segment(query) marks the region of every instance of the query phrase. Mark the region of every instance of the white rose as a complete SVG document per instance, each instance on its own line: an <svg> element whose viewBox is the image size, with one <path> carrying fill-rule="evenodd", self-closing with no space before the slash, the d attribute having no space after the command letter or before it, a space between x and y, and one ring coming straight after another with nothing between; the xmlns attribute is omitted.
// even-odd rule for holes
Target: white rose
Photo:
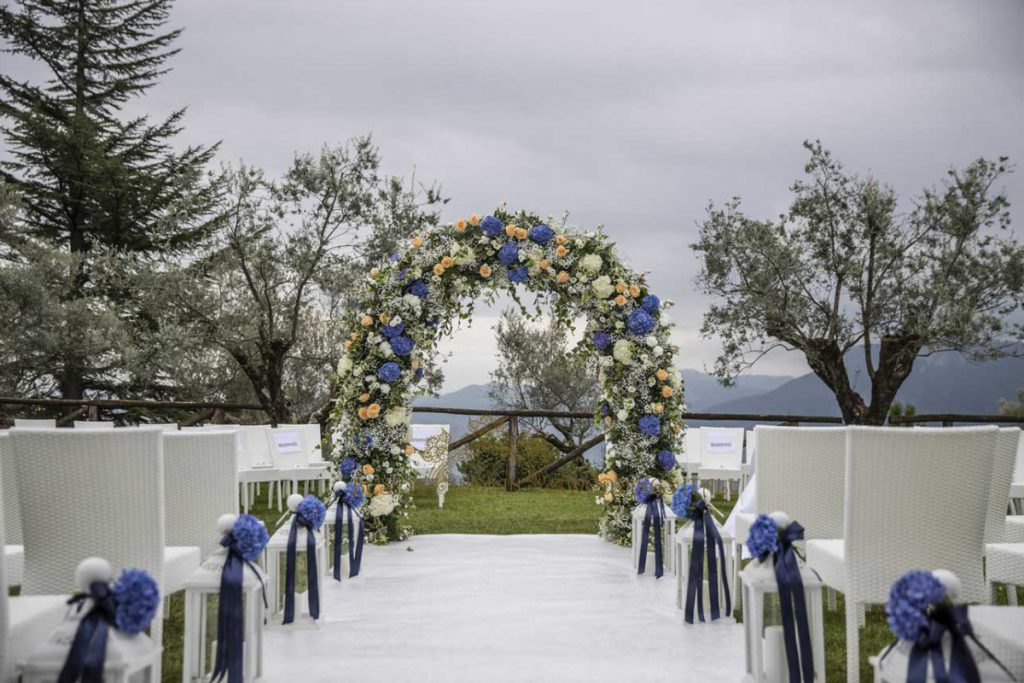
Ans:
<svg viewBox="0 0 1024 683"><path fill-rule="evenodd" d="M615 287L611 282L610 277L606 275L603 275L593 280L591 284L592 289L597 296L602 299L606 299L614 293Z"/></svg>
<svg viewBox="0 0 1024 683"><path fill-rule="evenodd" d="M391 389L389 385L387 384L382 384L378 389L378 390L381 394L385 394L385 395L389 393Z"/></svg>
<svg viewBox="0 0 1024 683"><path fill-rule="evenodd" d="M625 410L619 410L617 413L617 417L619 421L626 421L628 418L628 412Z"/></svg>
<svg viewBox="0 0 1024 683"><path fill-rule="evenodd" d="M613 355L616 361L624 365L630 365L632 362L632 344L626 340L619 340L615 342L613 350Z"/></svg>
<svg viewBox="0 0 1024 683"><path fill-rule="evenodd" d="M599 272L603 264L602 258L597 254L586 254L579 262L579 268L584 272L592 274Z"/></svg>
<svg viewBox="0 0 1024 683"><path fill-rule="evenodd" d="M653 349L653 353L655 357L659 357L663 355L664 354L664 350L661 346L657 346Z"/></svg>
<svg viewBox="0 0 1024 683"><path fill-rule="evenodd" d="M403 298L404 303L409 306L413 308L418 310L421 306L420 298L412 294L406 294Z"/></svg>
<svg viewBox="0 0 1024 683"><path fill-rule="evenodd" d="M391 317L389 324L392 326L396 326L402 323L402 319L400 316L396 316L392 318Z"/></svg>
<svg viewBox="0 0 1024 683"><path fill-rule="evenodd" d="M393 445L390 449L391 454L396 455L400 455L402 451L402 450L399 446Z"/></svg>
<svg viewBox="0 0 1024 683"><path fill-rule="evenodd" d="M385 356L390 356L394 354L390 346L389 342L384 341L379 344L378 348L381 354Z"/></svg>
<svg viewBox="0 0 1024 683"><path fill-rule="evenodd" d="M385 422L388 426L395 427L404 424L406 420L406 410L402 407L390 409L385 415Z"/></svg>
<svg viewBox="0 0 1024 683"><path fill-rule="evenodd" d="M646 345L651 348L657 347L658 343L657 338L653 335L649 335L645 340Z"/></svg>

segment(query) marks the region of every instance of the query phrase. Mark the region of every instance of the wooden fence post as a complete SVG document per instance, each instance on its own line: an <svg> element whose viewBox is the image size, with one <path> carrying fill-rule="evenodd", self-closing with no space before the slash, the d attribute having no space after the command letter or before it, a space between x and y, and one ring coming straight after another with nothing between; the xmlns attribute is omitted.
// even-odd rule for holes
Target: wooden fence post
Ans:
<svg viewBox="0 0 1024 683"><path fill-rule="evenodd" d="M99 421L99 407L95 405L90 405L88 408L88 421Z"/></svg>
<svg viewBox="0 0 1024 683"><path fill-rule="evenodd" d="M506 491L514 491L516 487L518 447L518 441L519 433L517 417L509 417L509 451L507 463L506 480Z"/></svg>

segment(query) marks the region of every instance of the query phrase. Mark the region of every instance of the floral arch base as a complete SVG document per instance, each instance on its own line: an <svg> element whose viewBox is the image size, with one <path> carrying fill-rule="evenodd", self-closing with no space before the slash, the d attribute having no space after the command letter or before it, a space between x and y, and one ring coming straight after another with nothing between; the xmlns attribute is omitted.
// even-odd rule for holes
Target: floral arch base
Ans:
<svg viewBox="0 0 1024 683"><path fill-rule="evenodd" d="M369 541L379 543L404 539L411 533L408 522L413 474L409 461L409 407L422 386L425 368L434 360L437 339L451 331L455 319L470 319L477 299L489 300L504 290L516 298L517 284L548 302L553 316L567 325L580 316L587 320L581 346L599 362L602 399L594 423L605 431L610 453L596 489L596 502L604 507L599 533L610 542L629 543L634 483L649 476L675 486L683 479L675 457L682 430L683 396L681 379L672 362L677 349L670 341L671 326L665 309L670 306L648 290L645 276L626 267L604 233L552 226L531 215L496 211L494 215L476 216L414 236L387 263L369 271L356 313L346 323L350 332L338 367L336 403L332 415L332 453L366 490Z"/></svg>

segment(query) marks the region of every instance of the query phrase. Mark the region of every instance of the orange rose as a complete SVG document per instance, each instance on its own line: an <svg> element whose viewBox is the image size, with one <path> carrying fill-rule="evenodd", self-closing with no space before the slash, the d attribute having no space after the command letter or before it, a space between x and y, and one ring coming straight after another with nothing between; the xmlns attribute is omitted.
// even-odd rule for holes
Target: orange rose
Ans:
<svg viewBox="0 0 1024 683"><path fill-rule="evenodd" d="M370 276L375 278L379 274L379 270L376 266L369 271Z"/></svg>
<svg viewBox="0 0 1024 683"><path fill-rule="evenodd" d="M625 283L623 282L618 282L615 289L616 292L621 294L626 292L627 287Z"/></svg>
<svg viewBox="0 0 1024 683"><path fill-rule="evenodd" d="M411 456L414 454L415 450L412 444L407 444L405 447L405 451L406 455Z"/></svg>
<svg viewBox="0 0 1024 683"><path fill-rule="evenodd" d="M455 221L454 226L456 231L461 233L465 231L467 227L467 222L463 219L459 219Z"/></svg>
<svg viewBox="0 0 1024 683"><path fill-rule="evenodd" d="M540 263L539 261L539 266L541 270L547 270L550 266L550 261L546 259L541 259Z"/></svg>
<svg viewBox="0 0 1024 683"><path fill-rule="evenodd" d="M505 228L506 235L510 237L514 236L516 232L517 228L514 224L508 224Z"/></svg>
<svg viewBox="0 0 1024 683"><path fill-rule="evenodd" d="M348 350L353 342L350 340L345 340L343 345L346 350Z"/></svg>
<svg viewBox="0 0 1024 683"><path fill-rule="evenodd" d="M381 324L387 324L390 318L388 314L384 313L383 313L378 316L378 318Z"/></svg>
<svg viewBox="0 0 1024 683"><path fill-rule="evenodd" d="M611 502L613 499L613 494L610 492L605 492L603 495L603 500L606 502Z"/></svg>
<svg viewBox="0 0 1024 683"><path fill-rule="evenodd" d="M433 269L434 275L441 276L445 271L445 267L440 263L434 265Z"/></svg>
<svg viewBox="0 0 1024 683"><path fill-rule="evenodd" d="M629 290L630 296L634 298L639 297L641 290L637 285L630 285Z"/></svg>
<svg viewBox="0 0 1024 683"><path fill-rule="evenodd" d="M364 475L370 475L374 473L375 471L373 467L369 464L365 464L362 468L362 471Z"/></svg>
<svg viewBox="0 0 1024 683"><path fill-rule="evenodd" d="M468 221L471 225L475 226L479 225L480 221L481 221L481 217L475 214L471 214Z"/></svg>
<svg viewBox="0 0 1024 683"><path fill-rule="evenodd" d="M668 377L668 372L664 369L657 369L656 376L659 381L665 381Z"/></svg>
<svg viewBox="0 0 1024 683"><path fill-rule="evenodd" d="M625 304L627 300L626 300L625 296L619 294L615 299L615 303L620 306L626 305Z"/></svg>
<svg viewBox="0 0 1024 683"><path fill-rule="evenodd" d="M373 490L373 495L380 495L386 492L386 488L384 484L377 484Z"/></svg>
<svg viewBox="0 0 1024 683"><path fill-rule="evenodd" d="M678 424L673 424L672 427L675 433L678 433L682 431L681 428Z"/></svg>
<svg viewBox="0 0 1024 683"><path fill-rule="evenodd" d="M420 364L420 360L417 358L413 358L411 362L411 366L413 370L415 370L419 368Z"/></svg>
<svg viewBox="0 0 1024 683"><path fill-rule="evenodd" d="M360 321L361 325L365 327L371 325L373 322L373 318L368 315L364 315Z"/></svg>
<svg viewBox="0 0 1024 683"><path fill-rule="evenodd" d="M613 422L611 417L609 416L605 416L604 419L604 424L609 427L611 427Z"/></svg>
<svg viewBox="0 0 1024 683"><path fill-rule="evenodd" d="M565 257L568 253L568 249L564 246L559 245L555 251L556 256L561 257Z"/></svg>
<svg viewBox="0 0 1024 683"><path fill-rule="evenodd" d="M664 398L670 398L673 394L673 389L669 386L662 386L661 393Z"/></svg>
<svg viewBox="0 0 1024 683"><path fill-rule="evenodd" d="M486 278L490 277L492 273L492 269L488 265L484 264L480 266L479 273L482 277Z"/></svg>
<svg viewBox="0 0 1024 683"><path fill-rule="evenodd" d="M446 269L451 268L454 264L454 260L449 256L442 257L441 265Z"/></svg>
<svg viewBox="0 0 1024 683"><path fill-rule="evenodd" d="M370 394L368 393L363 393L359 395L358 400L359 402L363 403L367 402L370 398Z"/></svg>
<svg viewBox="0 0 1024 683"><path fill-rule="evenodd" d="M380 413L381 409L380 405L376 403L371 403L367 408L367 413L368 417L372 419L378 417Z"/></svg>
<svg viewBox="0 0 1024 683"><path fill-rule="evenodd" d="M353 331L350 336L352 341L355 341L359 339L359 332L357 331Z"/></svg>
<svg viewBox="0 0 1024 683"><path fill-rule="evenodd" d="M515 228L515 237L520 240L526 239L528 235L528 231L524 228Z"/></svg>
<svg viewBox="0 0 1024 683"><path fill-rule="evenodd" d="M656 414L660 414L664 412L664 407L662 403L656 403L651 406L653 410Z"/></svg>
<svg viewBox="0 0 1024 683"><path fill-rule="evenodd" d="M419 236L415 236L412 240L412 246L415 248L421 247L423 243L423 239Z"/></svg>
<svg viewBox="0 0 1024 683"><path fill-rule="evenodd" d="M357 414L360 420L368 420L368 412L366 407L360 407Z"/></svg>
<svg viewBox="0 0 1024 683"><path fill-rule="evenodd" d="M610 469L607 473L607 477L609 480L614 482L617 481L617 475L615 471Z"/></svg>
<svg viewBox="0 0 1024 683"><path fill-rule="evenodd" d="M561 284L567 283L570 277L569 274L565 271L560 271L557 276L557 282Z"/></svg>
<svg viewBox="0 0 1024 683"><path fill-rule="evenodd" d="M556 244L560 245L565 243L568 239L563 235L557 235L555 238Z"/></svg>

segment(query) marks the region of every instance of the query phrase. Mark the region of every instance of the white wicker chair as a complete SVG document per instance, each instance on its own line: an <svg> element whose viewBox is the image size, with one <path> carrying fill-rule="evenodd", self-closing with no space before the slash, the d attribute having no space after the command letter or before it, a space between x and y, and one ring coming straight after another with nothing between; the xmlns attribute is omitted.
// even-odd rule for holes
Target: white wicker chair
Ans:
<svg viewBox="0 0 1024 683"><path fill-rule="evenodd" d="M684 433L683 440L683 457L679 459L687 474L691 478L696 478L698 470L701 465L702 454L701 451L701 442L700 427L688 428Z"/></svg>
<svg viewBox="0 0 1024 683"><path fill-rule="evenodd" d="M32 429L51 428L56 428L56 420L52 419L22 419L16 418L14 421L14 428L28 428Z"/></svg>
<svg viewBox="0 0 1024 683"><path fill-rule="evenodd" d="M9 439L13 448L25 546L25 566L22 595L63 593L71 588L76 566L84 557L99 556L107 558L116 573L131 566L145 570L155 578L164 597L181 589L184 581L200 564L199 547L166 547L164 523L165 503L162 430L154 428L108 430L12 430ZM155 643L162 644L163 605L150 627Z"/></svg>
<svg viewBox="0 0 1024 683"><path fill-rule="evenodd" d="M271 507L273 494L277 491L277 510L282 510L281 487L279 483L280 474L271 457L269 434L269 427L265 425L240 425L235 427L239 445L239 480L242 485L242 507L247 512L253 499L258 492L258 488L261 483L268 483L267 498L267 506Z"/></svg>
<svg viewBox="0 0 1024 683"><path fill-rule="evenodd" d="M847 432L844 528L841 539L807 540L807 562L819 574L826 585L846 594L847 681L859 682L859 628L866 605L885 603L892 583L908 570L924 567L942 567L954 572L961 579L963 600L984 603L988 596L983 566L985 522L998 434L996 427L954 429L934 428L909 429L876 427L848 427ZM761 440L761 466L765 466L765 443Z"/></svg>
<svg viewBox="0 0 1024 683"><path fill-rule="evenodd" d="M755 471L756 455L756 433L752 430L745 430L745 447L744 451L745 455L741 469L740 492L742 492L749 482Z"/></svg>
<svg viewBox="0 0 1024 683"><path fill-rule="evenodd" d="M284 424L271 429L269 434L271 453L281 480L291 482L291 492L298 492L298 482L315 481L319 483L326 482L329 477L329 463L324 461L321 454L322 450L319 424Z"/></svg>
<svg viewBox="0 0 1024 683"><path fill-rule="evenodd" d="M1019 586L1024 587L1024 543L999 543L986 546L986 570L988 580L993 583L1001 583L1007 586L1008 596L1013 595L1012 603L1016 605L1016 592L1013 587Z"/></svg>
<svg viewBox="0 0 1024 683"><path fill-rule="evenodd" d="M165 523L165 542L171 545L198 546L203 559L220 546L217 534L211 532L221 515L236 514L239 506L237 452L234 431L209 431L204 433L184 432L163 434L166 518Z"/></svg>
<svg viewBox="0 0 1024 683"><path fill-rule="evenodd" d="M114 422L110 421L74 421L73 425L76 430L110 430L115 428Z"/></svg>
<svg viewBox="0 0 1024 683"><path fill-rule="evenodd" d="M715 491L715 482L725 481L727 499L731 499L731 482L735 481L739 484L742 480L742 467L744 432L743 428L700 427L700 434L701 461L698 470L698 479L702 481L709 480L713 481L712 490Z"/></svg>
<svg viewBox="0 0 1024 683"><path fill-rule="evenodd" d="M0 487L2 487L4 524L4 528L0 529L6 539L2 546L6 567L6 581L8 586L21 586L24 563L24 554L15 468L8 433L0 433Z"/></svg>
<svg viewBox="0 0 1024 683"><path fill-rule="evenodd" d="M15 683L17 679L14 667L19 659L28 655L53 631L60 625L67 610L66 596L54 595L43 595L8 598L8 588L12 585L9 580L4 556L0 553L0 683ZM5 512L6 499L3 495L7 487L0 489L0 546L4 546ZM0 434L0 444L4 440Z"/></svg>
<svg viewBox="0 0 1024 683"><path fill-rule="evenodd" d="M1016 515L1024 515L1024 437L1022 437L1018 445L1015 468L1010 492L1011 504Z"/></svg>

